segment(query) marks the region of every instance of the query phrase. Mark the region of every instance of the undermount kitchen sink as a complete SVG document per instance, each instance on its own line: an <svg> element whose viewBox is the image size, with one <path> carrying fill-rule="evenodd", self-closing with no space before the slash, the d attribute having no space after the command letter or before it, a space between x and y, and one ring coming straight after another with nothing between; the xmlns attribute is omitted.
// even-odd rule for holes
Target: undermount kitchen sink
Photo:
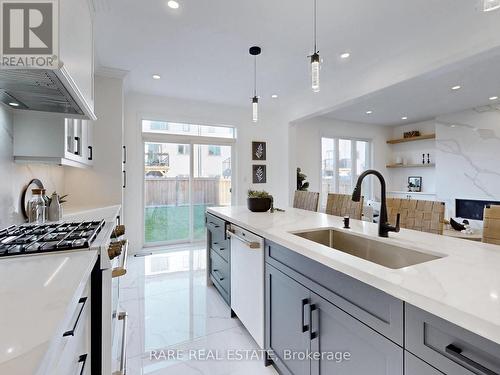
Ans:
<svg viewBox="0 0 500 375"><path fill-rule="evenodd" d="M385 242L374 240L331 229L325 229L321 230L316 230L297 232L291 233L311 241L330 247L334 249L369 261L393 269L397 269L430 261L442 258L445 256L439 256L405 248L389 244Z"/></svg>

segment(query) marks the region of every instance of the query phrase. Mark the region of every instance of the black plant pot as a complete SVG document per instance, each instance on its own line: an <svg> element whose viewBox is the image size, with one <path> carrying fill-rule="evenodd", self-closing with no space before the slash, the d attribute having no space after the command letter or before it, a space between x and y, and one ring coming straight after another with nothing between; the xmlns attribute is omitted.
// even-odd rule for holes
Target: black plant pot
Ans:
<svg viewBox="0 0 500 375"><path fill-rule="evenodd" d="M247 198L247 205L249 210L253 212L264 212L268 211L271 207L272 203L272 199L270 198L249 198L251 197Z"/></svg>

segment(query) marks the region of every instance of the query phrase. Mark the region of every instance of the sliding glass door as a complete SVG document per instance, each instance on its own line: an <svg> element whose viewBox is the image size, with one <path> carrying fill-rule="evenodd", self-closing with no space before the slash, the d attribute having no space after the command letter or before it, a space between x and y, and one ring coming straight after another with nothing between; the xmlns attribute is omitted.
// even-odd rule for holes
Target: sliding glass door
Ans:
<svg viewBox="0 0 500 375"><path fill-rule="evenodd" d="M204 215L207 206L223 206L231 204L231 166L232 146L221 144L205 144L197 143L194 141L179 143L144 141L144 241L146 246L156 246L164 244L199 241L204 240L206 235Z"/></svg>
<svg viewBox="0 0 500 375"><path fill-rule="evenodd" d="M190 200L190 170L191 160L189 144L145 142L144 177L144 232L146 244L155 244L188 241L191 235Z"/></svg>
<svg viewBox="0 0 500 375"><path fill-rule="evenodd" d="M231 205L231 157L232 147L228 145L219 145L193 144L193 151L194 160L193 167L193 184L192 188L193 219L193 240L205 240L205 220L204 216L207 206L227 206Z"/></svg>

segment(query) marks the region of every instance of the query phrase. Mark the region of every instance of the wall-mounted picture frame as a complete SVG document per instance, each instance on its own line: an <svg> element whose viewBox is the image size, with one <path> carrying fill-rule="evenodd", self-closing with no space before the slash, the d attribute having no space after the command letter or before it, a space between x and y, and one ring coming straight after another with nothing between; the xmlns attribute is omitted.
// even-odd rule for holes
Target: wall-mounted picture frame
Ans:
<svg viewBox="0 0 500 375"><path fill-rule="evenodd" d="M265 161L266 159L266 142L254 141L252 143L252 160L257 161L255 160L261 161Z"/></svg>
<svg viewBox="0 0 500 375"><path fill-rule="evenodd" d="M408 188L409 192L421 192L422 190L422 177L418 176L412 176L408 177Z"/></svg>
<svg viewBox="0 0 500 375"><path fill-rule="evenodd" d="M266 165L253 165L252 168L252 176L253 176L252 180L254 184L265 183L266 183L267 179L267 176Z"/></svg>

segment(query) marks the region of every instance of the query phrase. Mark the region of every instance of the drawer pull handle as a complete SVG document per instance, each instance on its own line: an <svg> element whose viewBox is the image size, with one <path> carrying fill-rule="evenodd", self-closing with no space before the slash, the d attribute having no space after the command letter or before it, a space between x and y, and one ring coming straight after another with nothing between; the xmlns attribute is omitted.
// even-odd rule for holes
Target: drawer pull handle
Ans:
<svg viewBox="0 0 500 375"><path fill-rule="evenodd" d="M213 272L219 280L219 281L223 281L224 279L224 277L223 276L219 276L221 275L218 269L214 269Z"/></svg>
<svg viewBox="0 0 500 375"><path fill-rule="evenodd" d="M85 355L80 355L79 358L78 363L80 367L81 365L81 369L78 373L78 375L83 375L84 373L86 363L88 354L83 354Z"/></svg>
<svg viewBox="0 0 500 375"><path fill-rule="evenodd" d="M487 375L499 375L499 374L487 368L467 357L461 354L463 350L453 344L449 344L445 349L446 353L447 353L455 358L460 361L468 365L478 371Z"/></svg>
<svg viewBox="0 0 500 375"><path fill-rule="evenodd" d="M87 299L87 297L82 297L78 302L78 304L81 304L81 307L76 320L72 329L65 332L64 331L63 337L70 336L74 336L77 326L85 306Z"/></svg>
<svg viewBox="0 0 500 375"><path fill-rule="evenodd" d="M305 324L304 319L306 314L305 313L305 308L308 304L309 302L308 298L306 298L301 300L302 315L301 322L301 332L304 333L308 331L309 329L309 325Z"/></svg>
<svg viewBox="0 0 500 375"><path fill-rule="evenodd" d="M310 315L309 319L310 323L310 339L311 341L317 338L318 336L319 327L315 327L318 329L315 331L313 331L313 325L314 327L313 320L313 315L318 312L317 306L315 304L311 304L310 307ZM319 318L317 321L317 326L319 323Z"/></svg>
<svg viewBox="0 0 500 375"><path fill-rule="evenodd" d="M224 251L225 249L225 248L218 245L218 243L213 243L214 247L213 245L213 249L220 251Z"/></svg>

